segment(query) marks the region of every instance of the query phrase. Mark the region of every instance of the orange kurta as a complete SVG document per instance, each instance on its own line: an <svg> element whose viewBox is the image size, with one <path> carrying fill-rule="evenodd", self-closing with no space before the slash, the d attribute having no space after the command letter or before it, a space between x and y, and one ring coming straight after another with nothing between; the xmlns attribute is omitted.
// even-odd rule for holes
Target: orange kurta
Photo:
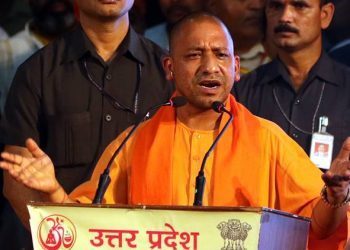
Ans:
<svg viewBox="0 0 350 250"><path fill-rule="evenodd" d="M319 194L323 184L320 171L313 165L304 151L275 124L266 120L254 116L231 96L226 106L233 114L234 120L207 161L205 174L207 179L204 197L204 204L214 206L242 206L267 207L305 216L311 217L312 209L319 200ZM110 173L112 181L106 192L104 202L114 204L179 205L192 205L193 201L195 178L198 173L201 161L218 131L193 131L177 120L175 109L168 107L163 107L155 116L140 127L114 162ZM99 161L90 181L81 185L71 194L71 198L77 199L81 202L91 202L97 187L98 180L113 153L129 131L126 131L107 147ZM346 223L333 238L321 241L311 240L310 245L314 249L338 249L338 241L346 238ZM220 131L228 118L224 113L220 126Z"/></svg>

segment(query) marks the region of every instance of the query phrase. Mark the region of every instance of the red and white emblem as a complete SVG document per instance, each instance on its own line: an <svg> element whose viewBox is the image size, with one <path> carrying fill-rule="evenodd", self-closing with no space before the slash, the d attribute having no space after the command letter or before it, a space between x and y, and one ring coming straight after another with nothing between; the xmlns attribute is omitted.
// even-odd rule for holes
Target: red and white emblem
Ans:
<svg viewBox="0 0 350 250"><path fill-rule="evenodd" d="M57 250L62 249L64 250L72 248L76 240L76 229L72 222L66 217L61 215L51 215L43 219L39 225L37 235L39 241L44 250Z"/></svg>

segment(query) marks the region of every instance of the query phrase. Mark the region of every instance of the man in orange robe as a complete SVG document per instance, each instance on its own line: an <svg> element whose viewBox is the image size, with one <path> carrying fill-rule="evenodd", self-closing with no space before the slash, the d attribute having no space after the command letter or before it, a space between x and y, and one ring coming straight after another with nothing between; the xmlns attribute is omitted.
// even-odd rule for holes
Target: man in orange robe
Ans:
<svg viewBox="0 0 350 250"><path fill-rule="evenodd" d="M262 206L278 209L312 218L309 245L309 249L341 249L347 236L347 224L346 215L349 197L350 139L346 140L339 155L333 163L331 170L321 177L321 173L310 161L304 151L275 124L252 115L229 94L234 81L239 79L239 59L234 53L232 40L224 25L214 17L200 12L184 19L174 27L170 41L170 56L164 59L164 66L169 80L174 80L177 88L176 95L185 96L188 100L188 104L175 110L169 107L164 107L150 120L142 124L113 162L110 175L112 180L104 197L104 202L115 204L176 205L193 205L195 179L201 164L201 160L213 141L228 119L227 115L214 112L211 107L214 101L223 102L234 117L225 134L221 139L212 155L208 159L205 169L207 180L204 196L204 205L219 206ZM44 200L61 203L66 202L91 202L98 184L98 179L114 153L129 131L129 129L108 146L100 159L91 180L83 184L68 196L55 178L51 161L30 138L27 142L27 148L32 154L32 158L6 153L1 153L5 161L0 162L0 167L7 170L17 180L27 186L47 194ZM322 193L323 199L318 195L326 182L326 187Z"/></svg>

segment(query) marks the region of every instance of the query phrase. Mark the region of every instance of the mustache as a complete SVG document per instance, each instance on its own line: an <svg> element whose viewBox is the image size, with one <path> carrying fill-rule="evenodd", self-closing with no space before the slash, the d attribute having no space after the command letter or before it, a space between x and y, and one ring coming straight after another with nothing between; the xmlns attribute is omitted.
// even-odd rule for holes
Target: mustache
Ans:
<svg viewBox="0 0 350 250"><path fill-rule="evenodd" d="M283 32L288 32L299 33L299 30L297 28L293 27L286 23L283 23L278 25L274 28L274 32L276 33Z"/></svg>
<svg viewBox="0 0 350 250"><path fill-rule="evenodd" d="M207 81L217 81L221 83L221 84L224 83L225 79L223 76L219 75L209 75L205 73L200 73L196 75L195 74L194 81L198 83L200 82Z"/></svg>

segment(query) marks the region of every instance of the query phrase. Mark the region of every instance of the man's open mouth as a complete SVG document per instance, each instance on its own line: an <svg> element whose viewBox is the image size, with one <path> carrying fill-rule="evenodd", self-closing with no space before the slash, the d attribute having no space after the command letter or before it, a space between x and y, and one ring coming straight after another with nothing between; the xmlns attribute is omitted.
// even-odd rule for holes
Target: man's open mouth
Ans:
<svg viewBox="0 0 350 250"><path fill-rule="evenodd" d="M209 89L213 89L219 87L221 85L219 81L213 80L212 81L210 80L206 81L199 82L201 83L199 84L201 87Z"/></svg>

